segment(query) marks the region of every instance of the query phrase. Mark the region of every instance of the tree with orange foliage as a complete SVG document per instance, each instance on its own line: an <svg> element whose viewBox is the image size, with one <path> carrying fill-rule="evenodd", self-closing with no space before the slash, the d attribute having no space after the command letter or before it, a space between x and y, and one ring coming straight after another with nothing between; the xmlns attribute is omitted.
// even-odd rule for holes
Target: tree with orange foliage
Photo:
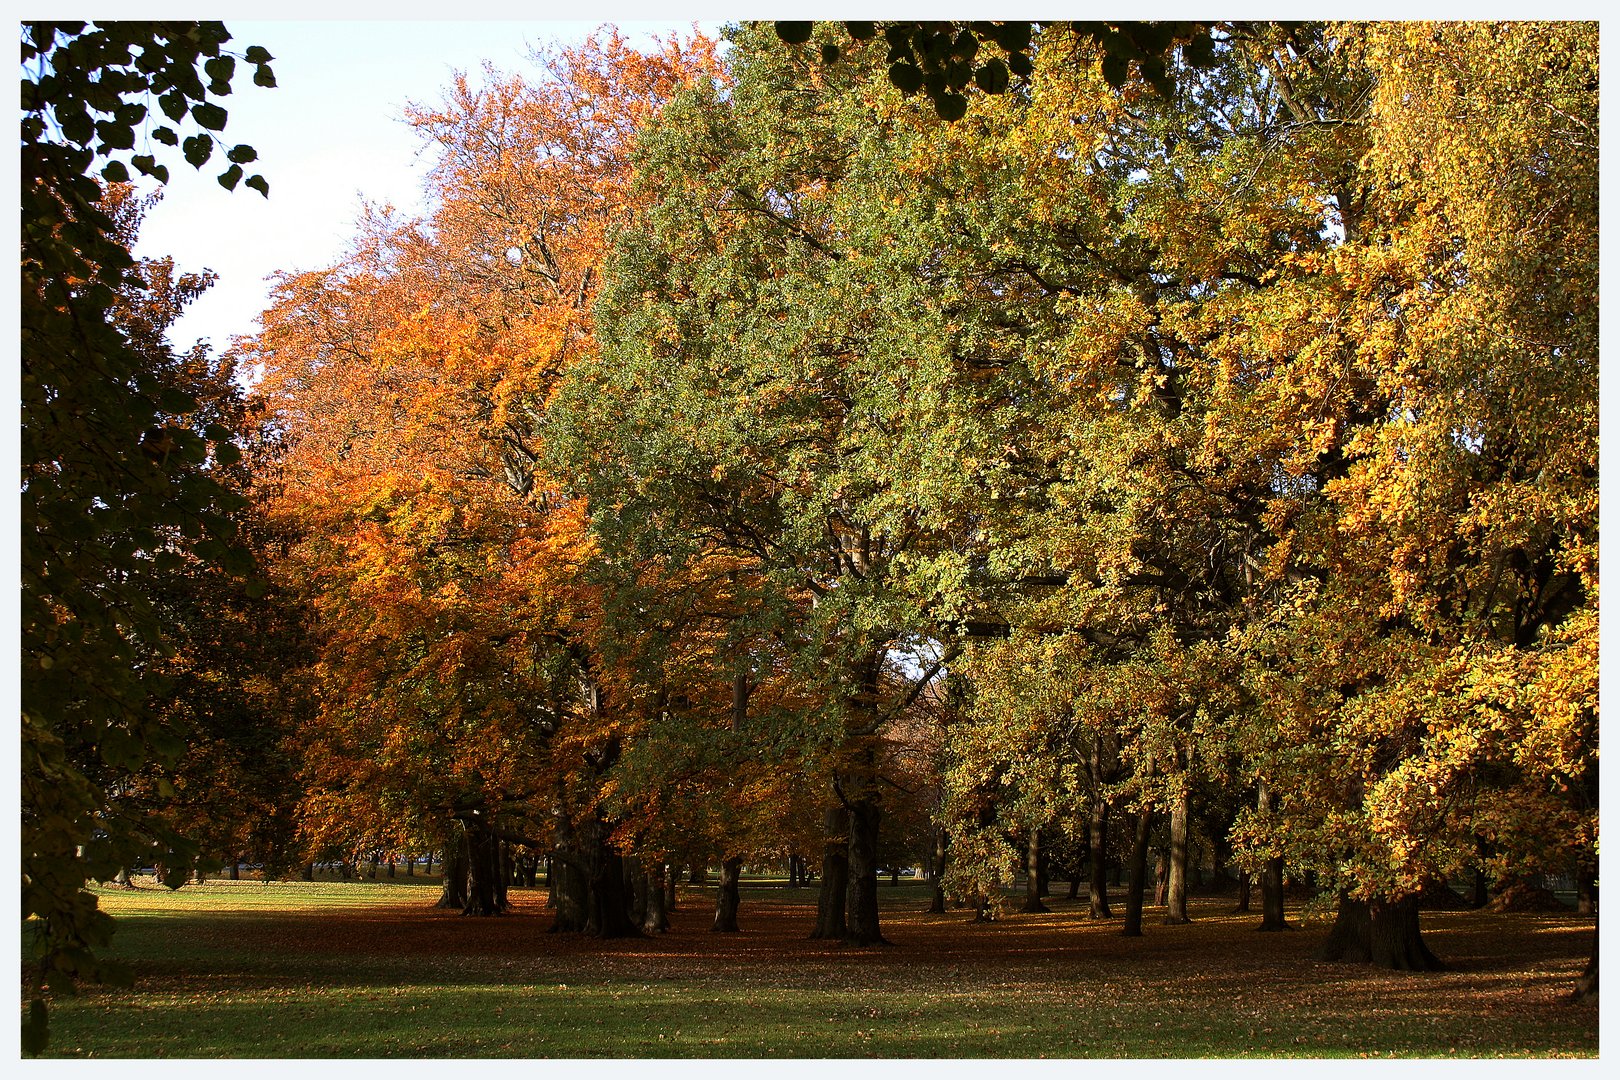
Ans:
<svg viewBox="0 0 1620 1080"><path fill-rule="evenodd" d="M539 56L548 77L530 80L486 70L482 88L461 76L438 108L412 107L407 116L440 154L429 183L434 209L420 222L370 208L347 260L327 270L284 276L244 359L265 371L261 388L280 447L261 488L272 515L298 532L275 574L309 599L321 655L311 669L318 709L306 756L305 832L315 844L357 829L378 836L436 828L446 838L447 866L466 867L460 905L471 914L501 910L502 843L556 844L555 863L586 886L577 907L559 903L559 924L606 934L629 932L615 884L623 875L602 814L600 776L615 758L632 704L594 642L598 602L583 573L590 554L580 503L563 498L536 464L548 400L559 374L593 347L589 308L608 231L623 215L633 133L675 88L714 69L713 45L702 39L643 55L614 34Z"/></svg>

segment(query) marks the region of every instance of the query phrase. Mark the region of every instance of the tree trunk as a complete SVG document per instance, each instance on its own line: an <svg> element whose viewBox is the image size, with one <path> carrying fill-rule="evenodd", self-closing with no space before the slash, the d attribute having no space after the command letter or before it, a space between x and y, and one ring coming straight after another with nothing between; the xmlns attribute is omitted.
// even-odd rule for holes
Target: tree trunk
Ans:
<svg viewBox="0 0 1620 1080"><path fill-rule="evenodd" d="M664 863L658 862L647 867L644 873L645 880L646 904L640 928L646 933L662 933L668 931L669 925L666 903L665 885L666 877Z"/></svg>
<svg viewBox="0 0 1620 1080"><path fill-rule="evenodd" d="M304 864L302 875L302 879L307 882L313 882L315 879L314 875L315 867L313 862Z"/></svg>
<svg viewBox="0 0 1620 1080"><path fill-rule="evenodd" d="M663 864L660 871L665 890L664 905L666 914L673 914L677 909L677 877L674 864Z"/></svg>
<svg viewBox="0 0 1620 1080"><path fill-rule="evenodd" d="M935 914L943 914L947 912L943 882L948 852L948 833L942 828L935 828L934 833L934 843L933 860L931 868L931 898L928 913Z"/></svg>
<svg viewBox="0 0 1620 1080"><path fill-rule="evenodd" d="M1238 893L1237 902L1233 910L1233 914L1249 912L1251 903L1252 879L1251 875L1246 871L1240 873L1238 881Z"/></svg>
<svg viewBox="0 0 1620 1080"><path fill-rule="evenodd" d="M1580 868L1576 873L1577 913L1587 915L1595 913L1597 898L1597 873L1595 868Z"/></svg>
<svg viewBox="0 0 1620 1080"><path fill-rule="evenodd" d="M1108 804L1100 798L1094 798L1091 806L1089 826L1089 916L1093 919L1111 918L1112 913L1109 905L1106 866Z"/></svg>
<svg viewBox="0 0 1620 1080"><path fill-rule="evenodd" d="M1285 917L1284 903L1285 897L1284 862L1281 856L1268 861L1262 874L1262 905L1263 915L1260 931L1278 931L1290 929Z"/></svg>
<svg viewBox="0 0 1620 1080"><path fill-rule="evenodd" d="M444 850L443 881L441 895L436 907L458 910L464 910L468 900L468 867L467 838L465 830L460 823L454 823L447 834Z"/></svg>
<svg viewBox="0 0 1620 1080"><path fill-rule="evenodd" d="M866 796L853 801L849 810L849 853L845 941L857 945L886 944L881 932L877 887L877 856L881 810L872 797Z"/></svg>
<svg viewBox="0 0 1620 1080"><path fill-rule="evenodd" d="M688 884L696 886L702 886L707 884L707 868L706 863L699 861L693 861L690 865L690 871L688 879Z"/></svg>
<svg viewBox="0 0 1620 1080"><path fill-rule="evenodd" d="M849 841L848 812L840 807L827 808L824 814L824 837L825 841L818 898L817 921L811 939L843 940L847 929L846 904L849 870L848 853Z"/></svg>
<svg viewBox="0 0 1620 1080"><path fill-rule="evenodd" d="M606 843L611 830L608 824L600 820L591 820L579 833L584 850L582 862L586 871L586 917L584 931L587 935L608 939L640 936L640 931L630 919L628 898L626 894L623 856Z"/></svg>
<svg viewBox="0 0 1620 1080"><path fill-rule="evenodd" d="M1170 850L1166 914L1164 920L1167 925L1184 924L1190 921L1187 907L1189 852L1188 832L1189 798L1187 792L1182 792L1172 799L1170 821Z"/></svg>
<svg viewBox="0 0 1620 1080"><path fill-rule="evenodd" d="M405 877L414 877L414 854L407 854L404 859Z"/></svg>
<svg viewBox="0 0 1620 1080"><path fill-rule="evenodd" d="M1336 918L1327 939L1316 954L1317 960L1365 963L1392 970L1415 971L1443 970L1444 966L1428 949L1421 936L1419 926L1419 907L1415 896L1392 902L1377 898L1367 901L1353 899L1341 890Z"/></svg>
<svg viewBox="0 0 1620 1080"><path fill-rule="evenodd" d="M481 821L468 825L464 832L464 854L466 861L466 892L462 911L464 915L491 916L500 914L504 909L505 877L502 872L500 842Z"/></svg>
<svg viewBox="0 0 1620 1080"><path fill-rule="evenodd" d="M1021 909L1022 913L1046 913L1051 910L1042 902L1040 892L1040 859L1041 851L1039 830L1031 828L1026 848L1025 875L1026 899Z"/></svg>
<svg viewBox="0 0 1620 1080"><path fill-rule="evenodd" d="M1587 965L1578 979L1571 996L1577 1000L1596 995L1598 991L1598 962L1599 958L1597 925L1594 924L1591 953Z"/></svg>
<svg viewBox="0 0 1620 1080"><path fill-rule="evenodd" d="M233 856L228 869L228 879L234 881L240 880L240 856Z"/></svg>
<svg viewBox="0 0 1620 1080"><path fill-rule="evenodd" d="M723 860L717 894L716 910L711 932L738 933L737 913L740 901L740 875L742 860L740 856L733 856Z"/></svg>
<svg viewBox="0 0 1620 1080"><path fill-rule="evenodd" d="M1170 855L1168 848L1162 848L1157 851L1157 857L1153 860L1154 866L1154 905L1162 907L1167 904Z"/></svg>
<svg viewBox="0 0 1620 1080"><path fill-rule="evenodd" d="M1144 806L1135 815L1135 836L1130 858L1129 871L1129 882L1126 899L1126 912L1122 936L1142 936L1142 915L1145 895L1149 842L1152 819L1151 808Z"/></svg>

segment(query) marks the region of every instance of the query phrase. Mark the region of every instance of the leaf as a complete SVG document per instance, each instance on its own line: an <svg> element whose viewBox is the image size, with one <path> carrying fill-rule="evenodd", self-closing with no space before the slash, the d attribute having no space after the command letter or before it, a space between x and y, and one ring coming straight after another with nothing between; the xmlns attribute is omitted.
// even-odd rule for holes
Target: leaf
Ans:
<svg viewBox="0 0 1620 1080"><path fill-rule="evenodd" d="M209 90L216 94L228 93L230 81L234 74L236 61L234 57L227 55L220 55L207 60L203 66L205 72L213 83Z"/></svg>
<svg viewBox="0 0 1620 1080"><path fill-rule="evenodd" d="M888 70L888 80L904 94L913 94L922 87L924 79L923 73L913 64L905 63L895 63Z"/></svg>
<svg viewBox="0 0 1620 1080"><path fill-rule="evenodd" d="M813 30L813 23L806 21L775 21L774 26L776 34L783 42L793 45L803 44L809 41Z"/></svg>
<svg viewBox="0 0 1620 1080"><path fill-rule="evenodd" d="M937 114L942 120L951 121L959 120L965 115L968 103L966 97L953 93L944 93L933 99L935 109Z"/></svg>
<svg viewBox="0 0 1620 1080"><path fill-rule="evenodd" d="M193 118L199 126L212 131L222 130L226 123L228 114L225 109L210 102L203 102L192 106L191 113Z"/></svg>
<svg viewBox="0 0 1620 1080"><path fill-rule="evenodd" d="M228 151L227 160L233 163L244 164L256 160L257 152L252 146L244 144L237 144Z"/></svg>
<svg viewBox="0 0 1620 1080"><path fill-rule="evenodd" d="M213 138L206 134L187 137L182 144L182 150L186 161L198 169L209 160L212 154L214 145Z"/></svg>
<svg viewBox="0 0 1620 1080"><path fill-rule="evenodd" d="M876 28L874 22L854 21L845 22L846 29L853 40L862 41L870 40L876 36Z"/></svg>
<svg viewBox="0 0 1620 1080"><path fill-rule="evenodd" d="M217 182L227 190L233 190L242 179L244 172L240 165L232 164L228 169L217 177Z"/></svg>
<svg viewBox="0 0 1620 1080"><path fill-rule="evenodd" d="M256 69L253 78L253 83L258 86L273 88L277 86L276 80L271 68L267 65L261 64Z"/></svg>
<svg viewBox="0 0 1620 1080"><path fill-rule="evenodd" d="M1121 88L1129 78L1129 61L1122 55L1116 52L1111 52L1103 56L1101 63L1101 70L1104 80L1115 89Z"/></svg>
<svg viewBox="0 0 1620 1080"><path fill-rule="evenodd" d="M259 192L263 197L268 198L269 190L269 186L267 180L261 175L255 174L244 181L246 186Z"/></svg>
<svg viewBox="0 0 1620 1080"><path fill-rule="evenodd" d="M1001 94L1007 90L1010 79L1006 65L998 59L992 59L977 69L974 77L976 83L981 90L989 94Z"/></svg>
<svg viewBox="0 0 1620 1080"><path fill-rule="evenodd" d="M102 170L102 176L109 181L122 183L130 181L130 175L126 166L121 161L113 160L107 163Z"/></svg>
<svg viewBox="0 0 1620 1080"><path fill-rule="evenodd" d="M248 63L257 65L264 64L275 58L262 46L255 45L247 47L242 58Z"/></svg>

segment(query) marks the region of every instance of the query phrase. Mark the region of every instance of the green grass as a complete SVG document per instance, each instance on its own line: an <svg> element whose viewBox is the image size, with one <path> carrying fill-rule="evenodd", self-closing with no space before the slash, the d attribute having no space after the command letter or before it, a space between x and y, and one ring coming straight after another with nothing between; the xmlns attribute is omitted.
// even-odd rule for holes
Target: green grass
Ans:
<svg viewBox="0 0 1620 1080"><path fill-rule="evenodd" d="M1413 976L1308 961L1322 926L1291 934L1255 934L1256 917L1225 914L1230 901L1200 900L1192 926L1166 928L1150 916L1143 939L1123 939L1114 923L1091 923L1060 900L1055 913L974 925L965 912L923 916L921 885L884 886L885 929L895 946L862 951L807 941L814 891L756 884L744 890L741 935L708 934L713 890L685 889L671 934L633 941L595 942L549 933L542 892L518 892L513 915L480 921L434 910L432 883L209 883L176 892L108 890L102 903L120 919L114 952L137 973L134 988L96 988L52 1004L52 1057L900 1057L1591 1056L1597 1052L1597 1007L1561 999L1589 944L1590 922L1573 916L1425 915L1431 947L1455 963L1451 972Z"/></svg>

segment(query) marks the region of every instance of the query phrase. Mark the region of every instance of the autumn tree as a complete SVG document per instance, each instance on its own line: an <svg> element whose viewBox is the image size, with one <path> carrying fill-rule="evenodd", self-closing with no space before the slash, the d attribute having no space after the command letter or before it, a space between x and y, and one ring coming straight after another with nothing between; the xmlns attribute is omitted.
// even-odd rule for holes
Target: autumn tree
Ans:
<svg viewBox="0 0 1620 1080"><path fill-rule="evenodd" d="M554 862L583 887L576 904L559 904L559 926L625 933L619 859L602 812L602 783L637 707L594 643L600 605L582 570L590 555L579 504L563 497L536 463L549 398L559 374L592 350L591 304L606 230L623 214L632 135L668 94L712 63L706 43L643 55L612 35L540 57L547 77L531 80L485 71L482 87L460 77L439 107L413 106L407 117L438 151L427 219L409 222L379 207L364 220L348 261L326 270L285 277L245 358L267 371L263 388L284 445L265 490L277 514L300 533L280 568L283 581L297 582L318 615L322 657L313 670L321 711L311 744L306 827L314 840L364 821L367 835L438 822L456 866L469 868L464 909L484 915L499 910L497 853L500 843L555 844Z"/></svg>

